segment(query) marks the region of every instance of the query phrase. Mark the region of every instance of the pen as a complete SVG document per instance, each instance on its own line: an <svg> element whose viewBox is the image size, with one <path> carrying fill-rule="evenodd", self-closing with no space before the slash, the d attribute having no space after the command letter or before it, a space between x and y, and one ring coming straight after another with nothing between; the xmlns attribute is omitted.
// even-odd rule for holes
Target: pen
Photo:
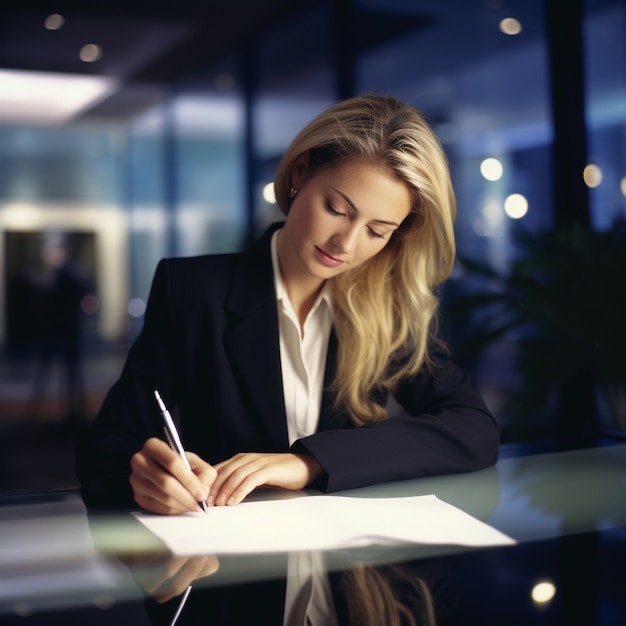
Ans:
<svg viewBox="0 0 626 626"><path fill-rule="evenodd" d="M192 469L182 444L174 422L161 397L157 390L154 390L154 394L159 407L164 424L164 429L167 441L171 448L179 454L185 464L186 467L190 472ZM197 502L200 507L205 513L208 512L208 507L204 501Z"/></svg>

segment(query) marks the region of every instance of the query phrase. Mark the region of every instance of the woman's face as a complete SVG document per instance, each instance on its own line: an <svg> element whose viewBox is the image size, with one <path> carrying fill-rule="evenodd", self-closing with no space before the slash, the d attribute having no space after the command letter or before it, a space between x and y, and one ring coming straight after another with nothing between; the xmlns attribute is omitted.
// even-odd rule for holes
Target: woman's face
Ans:
<svg viewBox="0 0 626 626"><path fill-rule="evenodd" d="M298 189L278 241L278 251L282 277L285 282L304 280L315 284L359 266L382 250L411 210L412 198L408 184L378 166L367 162L352 161L321 170L310 176L298 173L297 162L292 177L293 186ZM301 169L306 172L306 162Z"/></svg>

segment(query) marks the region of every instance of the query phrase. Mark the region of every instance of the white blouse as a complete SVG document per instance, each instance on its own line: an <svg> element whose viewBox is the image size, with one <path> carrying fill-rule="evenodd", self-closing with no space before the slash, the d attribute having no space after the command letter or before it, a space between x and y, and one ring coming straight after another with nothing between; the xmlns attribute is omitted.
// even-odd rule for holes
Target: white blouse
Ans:
<svg viewBox="0 0 626 626"><path fill-rule="evenodd" d="M327 286L323 288L307 316L301 333L299 322L285 289L281 278L277 255L276 245L277 231L273 236L271 242L271 251L278 312L280 343L280 353L285 407L290 446L296 440L315 433L318 425L322 394L328 344L332 323L331 301Z"/></svg>

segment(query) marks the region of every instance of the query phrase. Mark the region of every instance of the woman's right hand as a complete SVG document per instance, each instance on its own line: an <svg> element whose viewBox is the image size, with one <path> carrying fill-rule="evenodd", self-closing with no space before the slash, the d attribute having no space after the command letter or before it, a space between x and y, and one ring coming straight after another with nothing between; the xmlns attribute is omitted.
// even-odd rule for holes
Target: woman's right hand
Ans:
<svg viewBox="0 0 626 626"><path fill-rule="evenodd" d="M198 502L206 500L217 473L213 467L194 453L188 452L187 455L192 471L188 470L180 456L163 441L157 438L150 438L145 443L141 450L132 456L130 483L133 489L135 500L139 506L148 511L161 514L176 514L200 510Z"/></svg>
<svg viewBox="0 0 626 626"><path fill-rule="evenodd" d="M159 603L165 602L184 593L187 587L199 579L209 577L217 572L220 564L218 558L214 555L177 556L173 555L158 556L133 557L121 559L131 571L142 589Z"/></svg>

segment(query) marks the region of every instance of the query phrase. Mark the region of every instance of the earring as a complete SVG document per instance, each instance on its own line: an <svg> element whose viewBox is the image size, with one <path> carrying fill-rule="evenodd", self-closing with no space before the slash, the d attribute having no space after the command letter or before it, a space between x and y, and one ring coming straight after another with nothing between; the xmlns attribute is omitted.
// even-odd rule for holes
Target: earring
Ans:
<svg viewBox="0 0 626 626"><path fill-rule="evenodd" d="M299 190L297 188L293 187L291 187L289 193L289 197L292 201L294 199L297 194Z"/></svg>

